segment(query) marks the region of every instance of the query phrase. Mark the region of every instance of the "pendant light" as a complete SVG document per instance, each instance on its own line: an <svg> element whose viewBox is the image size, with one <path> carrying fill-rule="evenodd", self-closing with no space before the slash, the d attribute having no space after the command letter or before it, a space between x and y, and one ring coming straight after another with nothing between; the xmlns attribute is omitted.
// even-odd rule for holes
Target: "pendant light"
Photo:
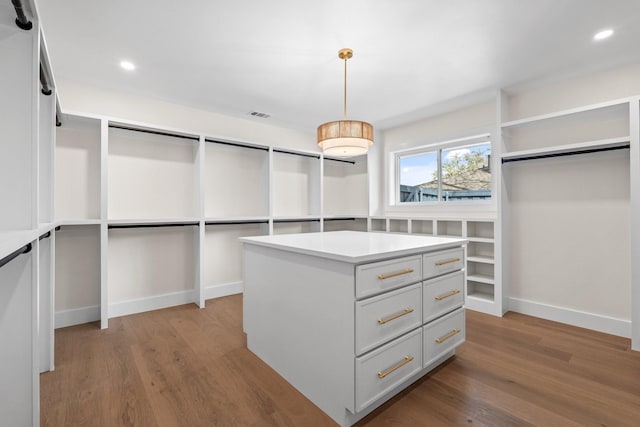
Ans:
<svg viewBox="0 0 640 427"><path fill-rule="evenodd" d="M344 115L343 120L328 122L319 126L317 130L318 145L322 148L324 154L339 157L348 157L361 155L366 153L368 149L373 143L373 126L366 122L351 120L347 120L347 60L353 56L353 51L347 47L339 51L338 57L344 60Z"/></svg>

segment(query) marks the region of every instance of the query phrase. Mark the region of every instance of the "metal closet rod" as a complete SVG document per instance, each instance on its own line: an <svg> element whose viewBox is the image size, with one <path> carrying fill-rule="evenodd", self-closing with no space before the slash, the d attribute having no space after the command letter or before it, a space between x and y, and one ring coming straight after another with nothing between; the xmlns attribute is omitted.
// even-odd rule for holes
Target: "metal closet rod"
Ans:
<svg viewBox="0 0 640 427"><path fill-rule="evenodd" d="M502 164L521 161L533 160L538 159L559 157L575 155L618 150L624 149L628 149L631 147L628 145L619 146L599 148L580 150L558 153L534 155L523 157L508 159L502 159Z"/></svg>
<svg viewBox="0 0 640 427"><path fill-rule="evenodd" d="M115 124L110 123L109 126L111 128L119 129L138 132L153 134L178 138L186 139L195 141L199 141L199 137L177 134L167 132L145 129L138 128Z"/></svg>
<svg viewBox="0 0 640 427"><path fill-rule="evenodd" d="M337 162L341 162L346 163L353 164L357 163L354 161L341 159L329 157L324 157L325 160L329 160Z"/></svg>
<svg viewBox="0 0 640 427"><path fill-rule="evenodd" d="M30 242L28 244L8 255L0 260L0 268L19 256L19 255L28 253L32 250L32 246Z"/></svg>
<svg viewBox="0 0 640 427"><path fill-rule="evenodd" d="M318 155L309 154L305 153L302 153L291 151L284 150L280 149L274 149L273 152L295 155L304 157L308 157L318 159L321 157Z"/></svg>
<svg viewBox="0 0 640 427"><path fill-rule="evenodd" d="M327 218L323 219L324 222L337 221L354 221L357 219L353 217L348 217L350 218Z"/></svg>
<svg viewBox="0 0 640 427"><path fill-rule="evenodd" d="M255 149L265 151L269 151L269 148L260 146L248 145L233 142L216 140L207 138L204 138L206 142L219 144L232 146L251 149Z"/></svg>
<svg viewBox="0 0 640 427"><path fill-rule="evenodd" d="M174 227L198 226L199 222L194 222L192 223L181 223L177 224L173 223L166 223L144 224L126 224L118 225L114 224L108 226L108 229L118 229L141 228L151 228Z"/></svg>
<svg viewBox="0 0 640 427"><path fill-rule="evenodd" d="M52 93L46 74L42 65L42 63L40 63L40 80L42 88L41 91L43 95L50 96Z"/></svg>
<svg viewBox="0 0 640 427"><path fill-rule="evenodd" d="M246 221L213 221L205 222L205 225L236 225L257 224L268 224L268 220L250 220Z"/></svg>
<svg viewBox="0 0 640 427"><path fill-rule="evenodd" d="M318 219L274 219L273 223L292 223L311 222L318 222L320 221L319 217Z"/></svg>
<svg viewBox="0 0 640 427"><path fill-rule="evenodd" d="M31 30L33 26L31 21L27 18L21 0L11 0L14 7L17 17L15 21L16 25L21 29L26 30Z"/></svg>

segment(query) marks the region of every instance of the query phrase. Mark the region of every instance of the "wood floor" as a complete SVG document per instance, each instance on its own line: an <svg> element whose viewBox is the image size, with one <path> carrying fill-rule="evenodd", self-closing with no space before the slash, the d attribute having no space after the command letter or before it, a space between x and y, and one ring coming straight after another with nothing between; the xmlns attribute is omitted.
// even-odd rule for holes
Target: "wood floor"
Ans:
<svg viewBox="0 0 640 427"><path fill-rule="evenodd" d="M335 426L334 422L247 350L242 327L242 297L237 295L208 301L206 310L189 305L112 319L107 330L99 330L96 323L56 330L56 370L41 375L41 426L190 426ZM358 426L630 426L640 426L640 352L630 352L629 340L512 313L500 318L467 311L467 342L458 349L456 356L361 421Z"/></svg>

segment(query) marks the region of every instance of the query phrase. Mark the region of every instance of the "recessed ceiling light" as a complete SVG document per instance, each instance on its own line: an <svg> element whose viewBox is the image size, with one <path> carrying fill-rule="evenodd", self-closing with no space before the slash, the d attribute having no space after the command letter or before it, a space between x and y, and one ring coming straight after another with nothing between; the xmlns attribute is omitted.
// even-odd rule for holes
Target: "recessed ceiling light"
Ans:
<svg viewBox="0 0 640 427"><path fill-rule="evenodd" d="M593 37L594 40L602 40L607 38L613 35L614 31L611 29L606 29L595 34Z"/></svg>
<svg viewBox="0 0 640 427"><path fill-rule="evenodd" d="M124 60L120 62L120 66L124 69L128 71L131 71L135 69L135 65L132 63Z"/></svg>

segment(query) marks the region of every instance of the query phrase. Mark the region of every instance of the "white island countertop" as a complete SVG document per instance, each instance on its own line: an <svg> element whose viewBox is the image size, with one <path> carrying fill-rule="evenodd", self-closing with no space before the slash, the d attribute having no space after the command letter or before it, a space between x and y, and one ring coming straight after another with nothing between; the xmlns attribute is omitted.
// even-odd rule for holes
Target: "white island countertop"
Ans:
<svg viewBox="0 0 640 427"><path fill-rule="evenodd" d="M349 231L337 231L333 232L324 232L246 237L239 238L243 243L268 247L351 263L362 263L389 257L395 257L461 246L467 243L467 239L395 234L389 233Z"/></svg>

